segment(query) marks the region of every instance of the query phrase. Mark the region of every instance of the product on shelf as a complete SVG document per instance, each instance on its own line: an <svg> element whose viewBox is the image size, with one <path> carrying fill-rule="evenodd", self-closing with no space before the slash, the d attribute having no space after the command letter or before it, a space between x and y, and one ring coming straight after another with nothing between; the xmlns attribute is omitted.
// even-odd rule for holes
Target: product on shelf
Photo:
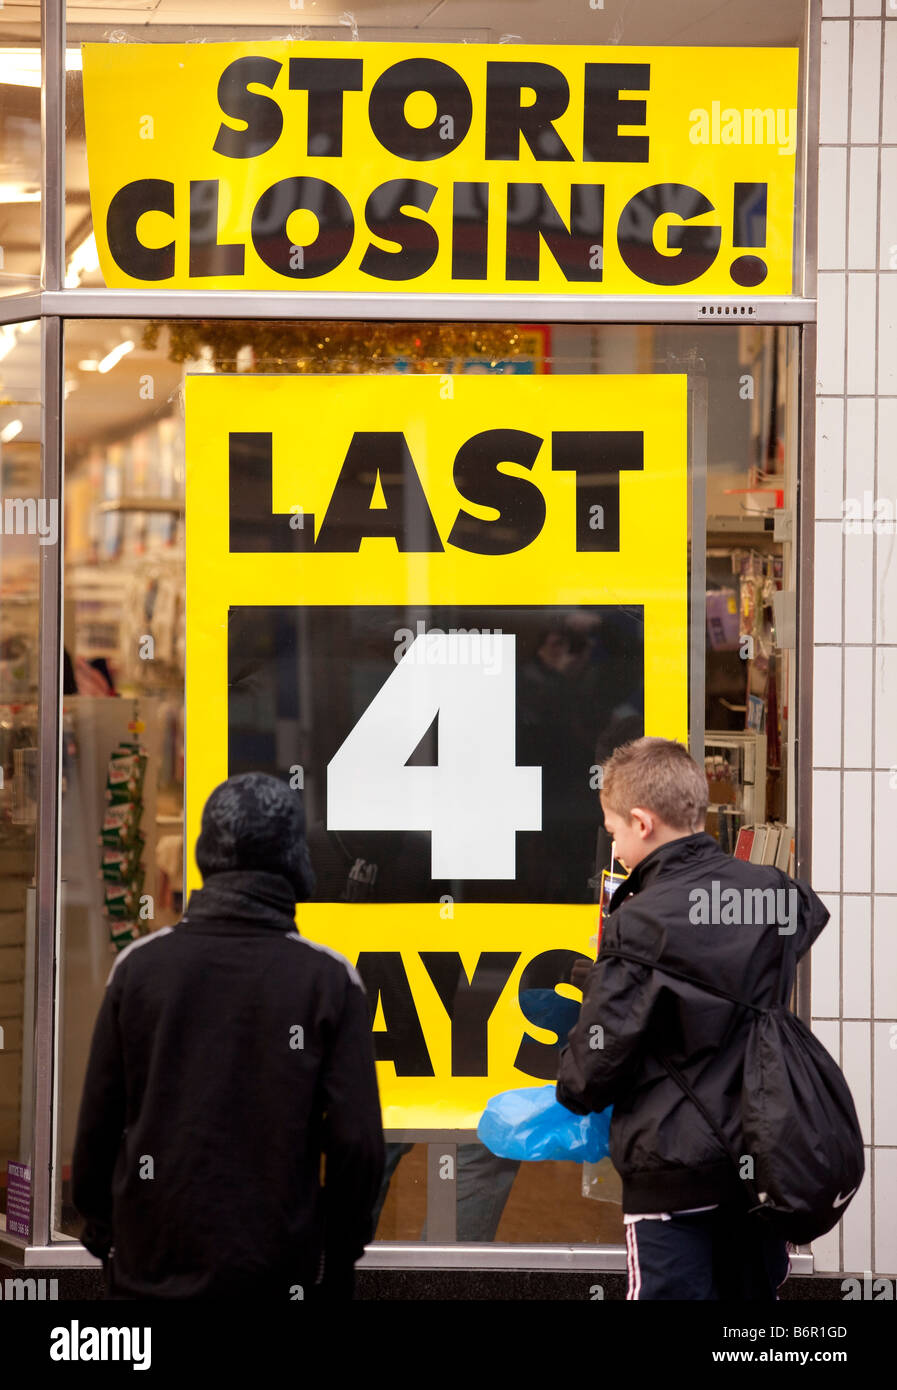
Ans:
<svg viewBox="0 0 897 1390"><path fill-rule="evenodd" d="M103 818L101 836L100 876L103 882L104 908L109 925L111 945L116 952L147 932L147 924L139 919L144 881L142 853L145 840L140 828L143 811L142 793L147 760L146 753L137 742L121 742L110 756L107 770L105 795L108 803Z"/></svg>

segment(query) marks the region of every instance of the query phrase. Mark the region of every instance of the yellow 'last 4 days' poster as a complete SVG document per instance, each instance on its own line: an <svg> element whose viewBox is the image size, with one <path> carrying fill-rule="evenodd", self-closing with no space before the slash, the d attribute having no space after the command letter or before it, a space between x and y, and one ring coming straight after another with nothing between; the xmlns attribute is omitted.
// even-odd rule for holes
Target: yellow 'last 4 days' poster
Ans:
<svg viewBox="0 0 897 1390"><path fill-rule="evenodd" d="M559 1046L575 1020L578 995L567 982L574 958L588 953L597 924L593 890L601 761L619 743L645 732L684 739L687 731L687 392L685 376L395 376L187 378L187 811L189 887L199 884L192 855L204 800L227 775L255 769L271 772L303 792L318 891L296 914L300 930L358 964L370 1001L385 1125L389 1129L474 1129L491 1094L554 1079Z"/></svg>

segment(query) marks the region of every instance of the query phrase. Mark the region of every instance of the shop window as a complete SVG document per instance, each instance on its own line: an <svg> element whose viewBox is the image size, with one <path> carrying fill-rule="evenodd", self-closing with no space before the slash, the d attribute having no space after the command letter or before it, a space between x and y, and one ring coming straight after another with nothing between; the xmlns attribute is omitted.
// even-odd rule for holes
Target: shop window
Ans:
<svg viewBox="0 0 897 1390"><path fill-rule="evenodd" d="M62 803L60 1013L55 1224L58 1236L73 1238L80 1228L68 1191L71 1148L91 1031L111 964L123 946L180 918L193 845L184 843L184 684L203 624L185 630L185 528L203 523L187 511L191 394L197 380L287 377L301 404L303 381L342 379L370 378L569 377L627 376L645 387L668 374L688 380L691 488L690 565L701 629L691 634L690 721L696 753L705 757L712 802L708 828L727 849L788 865L794 824L794 656L789 615L796 580L790 527L796 491L797 332L754 325L680 326L144 321L70 321L66 328L64 631L67 679L63 703L65 777ZM596 925L600 874L611 862L592 773L613 746L647 730L637 606L594 608L571 599L548 608L484 594L449 612L429 604L422 589L395 612L373 595L367 604L271 602L231 613L225 767L230 773L254 768L290 778L301 768L318 891L298 925L313 937L314 908L326 903L440 906L445 886L432 876L428 832L339 830L327 823L326 773L340 740L397 668L393 635L417 622L514 633L518 663L518 764L569 767L578 794L550 834L531 834L514 881L452 883L446 896L489 913L508 903L580 907ZM458 1133L454 1164L456 1239L469 1242L623 1244L619 1180L611 1164L513 1163L488 1155L470 1130ZM427 1126L406 1124L386 1129L390 1155L376 1239L403 1242L438 1239ZM555 1056L576 1014L576 991L559 979L551 1020L533 1020L544 1053ZM427 730L410 764L439 763ZM380 538L370 542L401 556L410 574L420 556ZM241 510L235 522L243 549L256 520ZM300 409L289 447L302 450L308 431ZM440 1103L438 1059L427 1093L435 1118ZM544 825L552 826L551 777L542 782ZM352 511L330 518L343 537L353 526ZM367 961L369 996L376 988L382 962ZM545 1084L551 1077L520 1071L516 1084ZM763 826L746 851L738 832ZM381 1092L397 1069L380 1063ZM324 515L304 519L319 539ZM311 478L318 463L309 455L302 465Z"/></svg>

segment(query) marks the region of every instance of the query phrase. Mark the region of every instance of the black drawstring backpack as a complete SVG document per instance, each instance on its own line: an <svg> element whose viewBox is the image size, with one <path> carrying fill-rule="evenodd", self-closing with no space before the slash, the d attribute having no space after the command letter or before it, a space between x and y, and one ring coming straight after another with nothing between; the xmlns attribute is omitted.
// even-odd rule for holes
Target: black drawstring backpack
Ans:
<svg viewBox="0 0 897 1390"><path fill-rule="evenodd" d="M753 1158L753 1178L742 1177L749 1209L781 1238L797 1246L823 1236L836 1225L861 1184L865 1169L863 1139L850 1090L836 1061L784 1001L760 1008L695 978L636 955L611 949L600 954L625 959L674 977L754 1013L746 1045L741 1096L743 1155L738 1155L680 1070L665 1057L656 1058L699 1110L741 1175L744 1156ZM784 948L776 998L780 1000L789 952ZM790 984L783 999L790 998Z"/></svg>

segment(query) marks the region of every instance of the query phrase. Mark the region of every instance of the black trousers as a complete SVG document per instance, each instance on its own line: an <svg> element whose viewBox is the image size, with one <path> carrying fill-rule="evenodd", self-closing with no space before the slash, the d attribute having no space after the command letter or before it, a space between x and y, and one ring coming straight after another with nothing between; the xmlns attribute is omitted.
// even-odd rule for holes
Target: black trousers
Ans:
<svg viewBox="0 0 897 1390"><path fill-rule="evenodd" d="M742 1206L726 1204L709 1211L685 1215L673 1214L669 1220L643 1219L626 1225L628 1284L627 1300L709 1300L749 1302L775 1302L791 1267L786 1243L774 1235L757 1217L749 1215Z"/></svg>

